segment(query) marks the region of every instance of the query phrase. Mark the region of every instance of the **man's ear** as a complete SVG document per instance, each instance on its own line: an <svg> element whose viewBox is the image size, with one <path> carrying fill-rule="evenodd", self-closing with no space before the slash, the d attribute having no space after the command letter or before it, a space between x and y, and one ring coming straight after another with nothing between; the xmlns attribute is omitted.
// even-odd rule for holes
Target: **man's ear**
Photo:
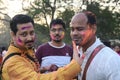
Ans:
<svg viewBox="0 0 120 80"><path fill-rule="evenodd" d="M95 25L94 23L93 28L94 33L96 33L97 29L96 23Z"/></svg>
<svg viewBox="0 0 120 80"><path fill-rule="evenodd" d="M14 32L12 31L10 31L10 34L13 41L15 40L15 36L16 36Z"/></svg>

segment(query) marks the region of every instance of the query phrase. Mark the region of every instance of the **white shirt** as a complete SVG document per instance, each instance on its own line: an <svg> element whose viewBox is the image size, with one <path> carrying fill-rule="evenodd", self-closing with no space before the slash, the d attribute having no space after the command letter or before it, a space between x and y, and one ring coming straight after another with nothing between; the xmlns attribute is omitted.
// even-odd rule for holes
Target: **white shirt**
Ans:
<svg viewBox="0 0 120 80"><path fill-rule="evenodd" d="M86 75L86 80L120 80L120 57L119 55L114 52L116 51L114 51L108 47L104 47L104 48L100 50L96 56L94 58L88 68ZM82 80L82 76L83 74L84 68L88 59L93 51L98 45L103 44L98 38L97 38L94 44L87 49L85 53L86 55L86 56L81 67L82 67L82 71L80 75L79 73L79 80Z"/></svg>
<svg viewBox="0 0 120 80"><path fill-rule="evenodd" d="M4 57L7 52L5 49L2 53L2 57Z"/></svg>

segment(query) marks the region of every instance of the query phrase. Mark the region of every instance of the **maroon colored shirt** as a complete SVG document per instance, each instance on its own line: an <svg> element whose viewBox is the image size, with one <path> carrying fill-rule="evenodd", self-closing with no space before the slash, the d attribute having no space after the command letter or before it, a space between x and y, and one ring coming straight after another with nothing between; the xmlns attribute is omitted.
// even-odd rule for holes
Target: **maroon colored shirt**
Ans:
<svg viewBox="0 0 120 80"><path fill-rule="evenodd" d="M54 46L49 42L47 43L45 43L39 46L36 52L36 56L39 61L39 62L41 65L41 67L46 66L50 66L48 65L54 64L58 66L59 67L61 67L65 65L69 64L70 61L73 55L73 52L72 47L69 46L65 44L64 45L60 47L56 47Z"/></svg>

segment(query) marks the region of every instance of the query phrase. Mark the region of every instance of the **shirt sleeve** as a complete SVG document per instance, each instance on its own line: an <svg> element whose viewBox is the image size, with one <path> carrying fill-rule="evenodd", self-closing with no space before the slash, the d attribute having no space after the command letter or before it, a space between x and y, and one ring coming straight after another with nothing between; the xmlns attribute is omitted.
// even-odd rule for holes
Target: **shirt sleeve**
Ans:
<svg viewBox="0 0 120 80"><path fill-rule="evenodd" d="M5 71L6 72L8 72L3 74L2 73L3 78L9 75L8 80L72 80L72 78L73 78L79 73L81 69L79 64L76 62L78 61L72 60L70 64L69 64L64 67L60 68L56 71L45 74L38 73L33 70L35 69L29 68L33 66L29 66L28 68L28 64L20 60L16 60L12 65L11 63L8 67L7 65L7 63L5 67L7 67ZM2 80L6 80L7 78L5 79Z"/></svg>
<svg viewBox="0 0 120 80"><path fill-rule="evenodd" d="M39 62L39 64L41 64L42 58L42 47L40 45L36 51L35 55Z"/></svg>
<svg viewBox="0 0 120 80"><path fill-rule="evenodd" d="M120 56L116 56L118 55L114 56L116 55L112 56L108 56L111 57L107 59L108 64L107 62L105 65L104 72L105 74L107 79L105 80L120 80ZM115 54L116 54L116 53L115 52Z"/></svg>

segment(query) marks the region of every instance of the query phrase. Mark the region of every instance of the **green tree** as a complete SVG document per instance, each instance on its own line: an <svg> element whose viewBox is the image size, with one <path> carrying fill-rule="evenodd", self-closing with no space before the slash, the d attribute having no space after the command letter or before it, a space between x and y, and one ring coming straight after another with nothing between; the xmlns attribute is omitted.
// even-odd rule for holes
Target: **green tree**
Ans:
<svg viewBox="0 0 120 80"><path fill-rule="evenodd" d="M66 43L71 44L70 31L70 23L72 16L76 13L74 11L69 8L67 8L64 12L57 14L59 15L58 18L62 18L63 20L66 24L66 38L65 36L64 40Z"/></svg>
<svg viewBox="0 0 120 80"><path fill-rule="evenodd" d="M59 18L61 17L66 23L67 28L66 32L67 30L66 34L67 33L66 35L67 39L66 37L65 41L69 43L71 41L68 42L68 41L70 37L69 34L69 30L68 32L69 28L69 23L71 18L74 13L74 11L72 10L70 10L70 6L72 9L72 4L73 0L68 0L70 1L64 0L65 1L57 0L36 0L32 3L31 3L29 8L27 9L24 8L25 11L27 11L28 15L32 16L36 22L37 21L41 23L37 24L37 28L35 29L37 33L38 37L38 43L47 42L45 41L49 40L49 31L48 33L49 29L49 22L55 18L59 17ZM67 8L67 4L69 5L69 9ZM62 9L63 11L60 10ZM47 20L49 19L50 21ZM42 40L43 39L45 40Z"/></svg>
<svg viewBox="0 0 120 80"><path fill-rule="evenodd" d="M9 22L11 18L10 17L7 13L6 10L7 8L3 5L6 4L2 2L4 1L0 0L0 46L6 46L6 48L9 44L10 40L10 36L9 31L10 33L9 28Z"/></svg>
<svg viewBox="0 0 120 80"><path fill-rule="evenodd" d="M97 17L97 22L98 28L97 26L98 30L97 34L103 41L107 41L111 39L116 39L117 38L118 40L120 33L120 27L119 29L120 25L120 22L119 24L120 20L120 14L117 12L113 13L113 12L109 10L109 6L104 8L105 9L101 9L100 6L100 4L96 2L92 2L87 5L87 10L89 10L95 13Z"/></svg>
<svg viewBox="0 0 120 80"><path fill-rule="evenodd" d="M61 9L63 9L67 6L65 5L68 4L69 4L69 6L71 5L69 3L72 3L74 1L72 0L68 0L70 1L64 0L65 1L57 0L35 0L34 2L30 4L30 7L26 9L26 8L23 7L24 10L28 12L27 13L31 16L36 20L39 21L43 21L44 25L48 27L49 26L49 22L55 18L57 17L55 15L58 13L56 12L61 12L60 8Z"/></svg>

